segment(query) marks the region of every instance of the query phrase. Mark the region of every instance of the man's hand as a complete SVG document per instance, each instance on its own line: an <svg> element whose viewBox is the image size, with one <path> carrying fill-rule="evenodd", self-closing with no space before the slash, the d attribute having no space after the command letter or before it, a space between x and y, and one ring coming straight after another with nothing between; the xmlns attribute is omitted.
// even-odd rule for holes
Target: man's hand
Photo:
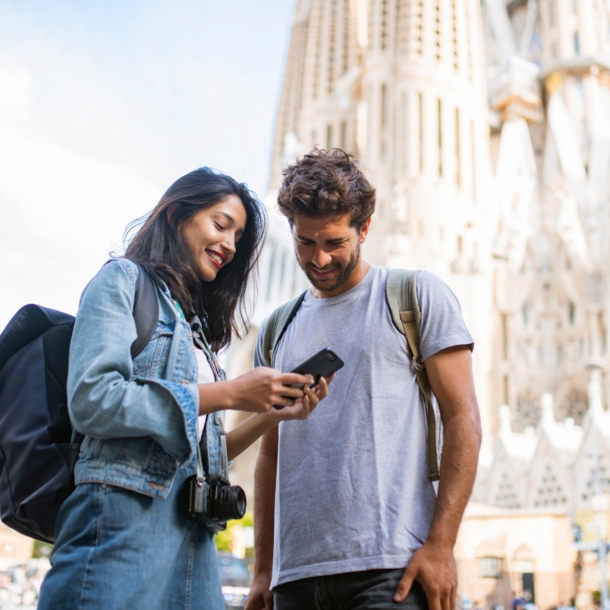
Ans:
<svg viewBox="0 0 610 610"><path fill-rule="evenodd" d="M255 576L251 586L246 605L244 610L273 610L274 605L273 598L273 592L270 590L271 576Z"/></svg>
<svg viewBox="0 0 610 610"><path fill-rule="evenodd" d="M437 545L431 542L427 542L415 552L397 588L393 599L396 603L403 601L407 596L415 579L419 582L425 593L428 602L429 610L452 610L455 604L457 581L457 573L452 547Z"/></svg>

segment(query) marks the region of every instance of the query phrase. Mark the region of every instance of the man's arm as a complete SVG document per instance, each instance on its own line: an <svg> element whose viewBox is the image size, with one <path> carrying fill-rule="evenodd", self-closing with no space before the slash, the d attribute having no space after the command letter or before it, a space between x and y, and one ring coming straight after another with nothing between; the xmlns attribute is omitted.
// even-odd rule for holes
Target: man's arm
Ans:
<svg viewBox="0 0 610 610"><path fill-rule="evenodd" d="M462 517L474 484L481 441L481 425L472 372L472 356L468 346L457 346L443 350L427 359L425 365L430 384L439 405L444 431L438 494L434 516L428 536L424 544L413 556L396 590L394 601L401 601L406 598L414 580L419 582L426 594L430 610L452 610L456 600L457 574L453 551Z"/></svg>
<svg viewBox="0 0 610 610"><path fill-rule="evenodd" d="M255 470L254 502L255 559L253 580L245 610L273 610L273 594L270 590L272 571L274 535L274 518L278 441L278 428L274 427L263 435Z"/></svg>

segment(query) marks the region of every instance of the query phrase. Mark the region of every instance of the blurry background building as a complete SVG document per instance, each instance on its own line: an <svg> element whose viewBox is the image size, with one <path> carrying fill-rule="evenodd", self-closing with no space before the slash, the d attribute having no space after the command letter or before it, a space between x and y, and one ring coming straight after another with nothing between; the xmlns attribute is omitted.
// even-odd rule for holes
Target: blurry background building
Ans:
<svg viewBox="0 0 610 610"><path fill-rule="evenodd" d="M480 604L506 603L512 594L536 589L543 607L564 604L595 583L595 540L592 511L610 492L610 378L606 375L610 300L607 266L610 262L610 12L606 0L332 0L297 0L276 125L267 203L272 223L262 262L259 300L251 333L227 355L230 375L249 368L257 327L273 309L308 286L295 262L287 222L273 211L283 166L316 146L323 148L339 147L358 154L363 168L377 190L377 209L364 255L374 264L426 269L440 275L457 294L476 343L473 363L484 428L484 445L473 500L481 504L469 513L463 527L478 532L476 549L462 536L458 548L464 597ZM236 463L234 476L250 491L255 447ZM475 586L469 562L477 563L480 578L496 579L496 587ZM542 585L543 572L565 581L565 586ZM555 550L533 538L545 531ZM515 546L510 536L532 537ZM589 596L581 594L580 605L591 603ZM579 542L572 544L573 525Z"/></svg>

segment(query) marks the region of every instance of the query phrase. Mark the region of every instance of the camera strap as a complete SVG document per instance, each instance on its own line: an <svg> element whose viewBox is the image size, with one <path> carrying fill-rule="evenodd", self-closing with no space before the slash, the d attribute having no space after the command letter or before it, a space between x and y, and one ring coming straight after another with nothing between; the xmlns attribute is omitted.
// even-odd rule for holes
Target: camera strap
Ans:
<svg viewBox="0 0 610 610"><path fill-rule="evenodd" d="M207 433L208 417L207 414L201 438L197 444L197 463L196 467L197 469L196 473L198 478L206 478L204 477L209 474L208 438Z"/></svg>
<svg viewBox="0 0 610 610"><path fill-rule="evenodd" d="M197 444L197 477L204 478L210 474L208 447L208 436L207 434L209 418L207 415L201 439ZM228 480L228 458L226 437L226 433L221 415L216 415L215 422L220 430L221 458L221 475Z"/></svg>
<svg viewBox="0 0 610 610"><path fill-rule="evenodd" d="M209 415L206 416L201 439L197 444L197 477L204 478L211 474L210 470L208 444L208 431ZM216 381L225 381L226 375L211 347L200 325L193 337L201 338L201 347L212 369ZM228 481L228 461L226 437L226 433L221 415L217 415L214 421L219 428L220 432L221 466L222 474Z"/></svg>

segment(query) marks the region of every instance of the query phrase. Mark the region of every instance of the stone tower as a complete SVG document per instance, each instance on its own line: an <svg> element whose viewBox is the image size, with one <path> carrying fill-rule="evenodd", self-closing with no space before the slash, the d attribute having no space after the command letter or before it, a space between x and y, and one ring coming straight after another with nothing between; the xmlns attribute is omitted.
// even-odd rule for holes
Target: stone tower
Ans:
<svg viewBox="0 0 610 610"><path fill-rule="evenodd" d="M299 0L296 4L290 45L285 68L283 84L277 116L269 187L272 192L277 189L281 181L281 171L285 163L317 146L323 148L337 146L354 151L356 147L356 116L357 112L356 91L359 86L362 58L362 46L359 42L358 5L352 0Z"/></svg>

